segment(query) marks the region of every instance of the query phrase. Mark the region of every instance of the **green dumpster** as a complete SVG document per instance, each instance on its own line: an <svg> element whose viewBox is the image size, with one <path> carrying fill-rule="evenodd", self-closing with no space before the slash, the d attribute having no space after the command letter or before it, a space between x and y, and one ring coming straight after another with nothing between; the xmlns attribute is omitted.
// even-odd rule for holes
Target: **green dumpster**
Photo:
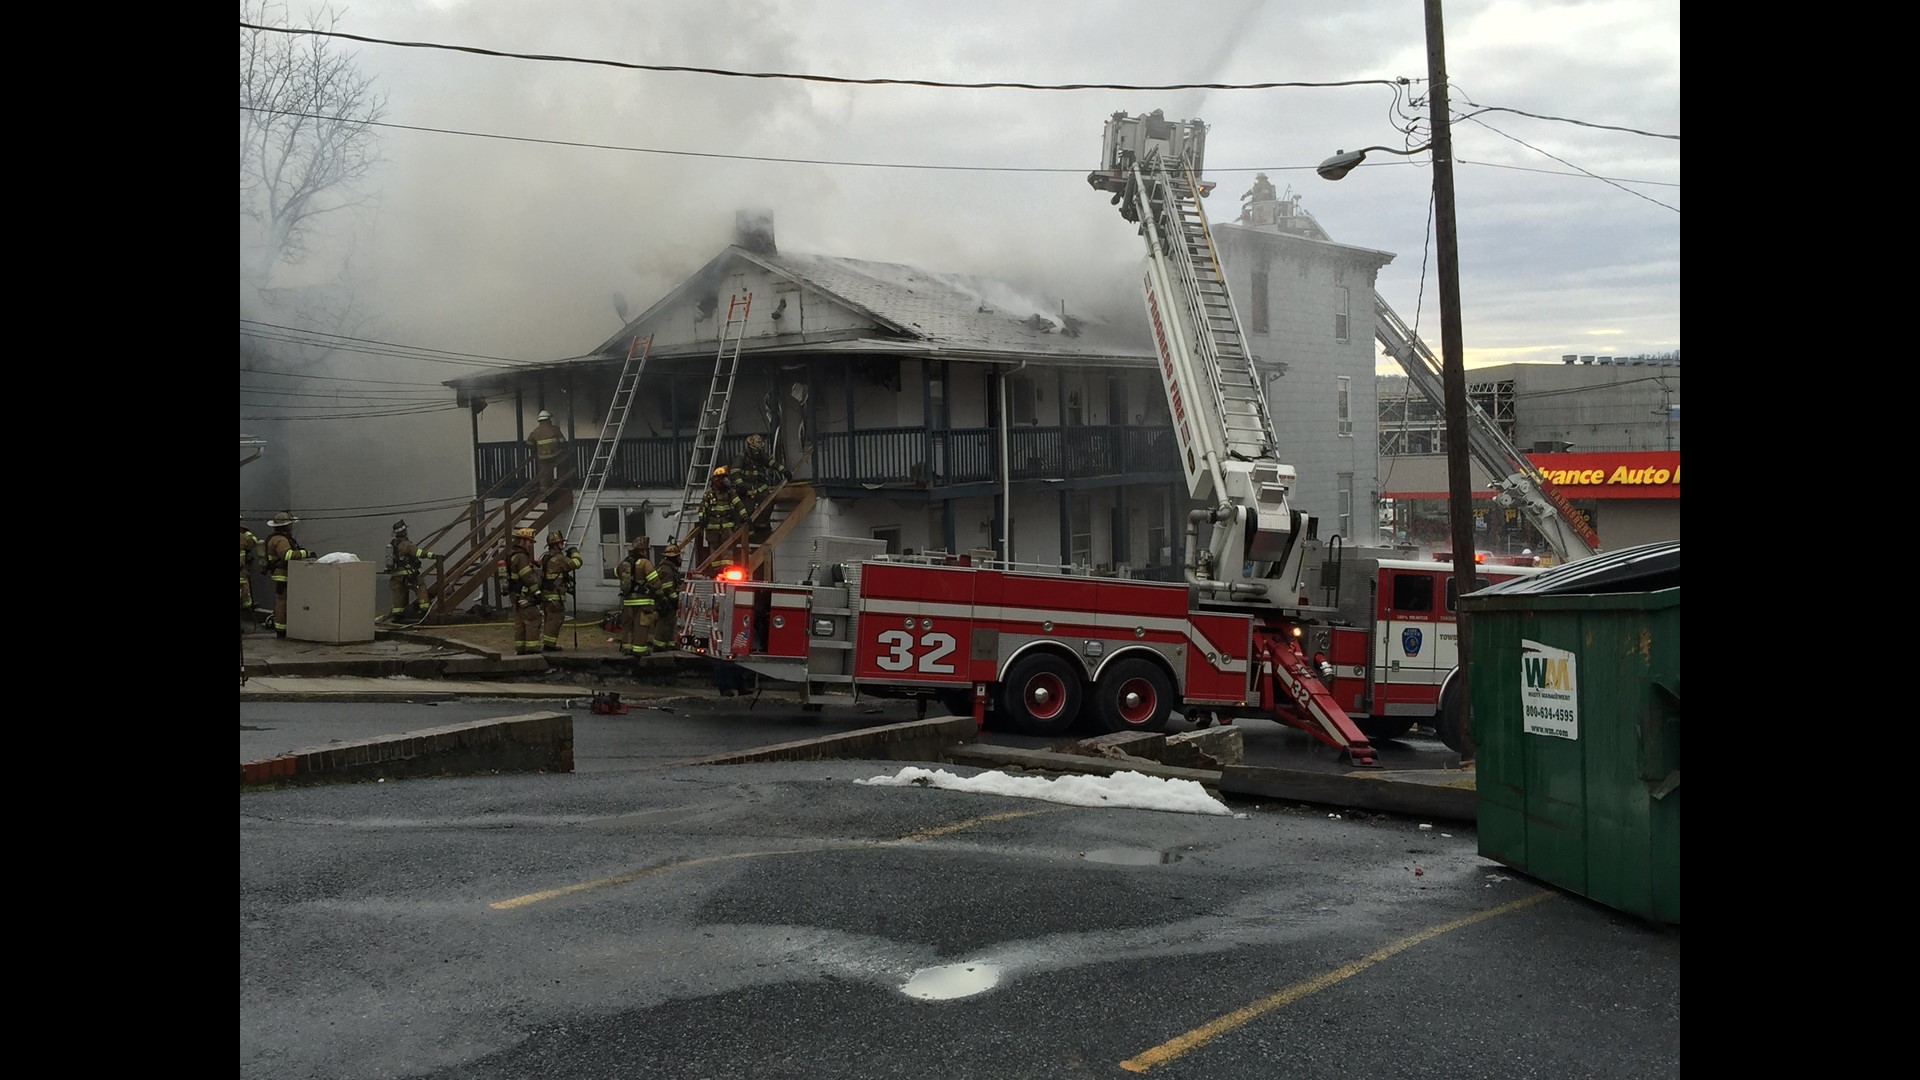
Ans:
<svg viewBox="0 0 1920 1080"><path fill-rule="evenodd" d="M1460 602L1471 633L1470 697L1478 802L1479 853L1539 880L1654 922L1680 923L1679 544L1674 542L1620 549L1471 593Z"/></svg>

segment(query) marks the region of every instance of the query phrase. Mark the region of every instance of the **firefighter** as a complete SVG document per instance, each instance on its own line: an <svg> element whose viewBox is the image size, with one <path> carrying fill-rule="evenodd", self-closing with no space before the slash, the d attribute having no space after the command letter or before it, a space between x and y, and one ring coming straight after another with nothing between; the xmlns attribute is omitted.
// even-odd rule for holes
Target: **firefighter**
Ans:
<svg viewBox="0 0 1920 1080"><path fill-rule="evenodd" d="M732 489L726 466L720 466L713 469L707 491L703 497L699 510L701 544L695 553L698 565L705 565L745 521L745 510L737 493Z"/></svg>
<svg viewBox="0 0 1920 1080"><path fill-rule="evenodd" d="M398 519L392 526L388 568L391 605L389 620L398 622L412 615L424 615L428 605L428 595L422 572L422 560L438 558L435 554L417 546L409 537L407 522Z"/></svg>
<svg viewBox="0 0 1920 1080"><path fill-rule="evenodd" d="M286 638L288 564L292 561L309 559L313 554L300 546L291 533L291 526L300 520L289 510L267 522L273 530L266 543L266 558L269 574L274 584L275 602L273 617L273 627L278 638Z"/></svg>
<svg viewBox="0 0 1920 1080"><path fill-rule="evenodd" d="M651 644L655 652L670 651L676 648L677 628L677 612L679 604L681 575L680 560L680 544L671 543L663 549L661 560L647 579L656 602L656 626Z"/></svg>
<svg viewBox="0 0 1920 1080"><path fill-rule="evenodd" d="M750 513L770 491L786 483L790 477L784 466L773 460L767 441L762 435L754 434L747 438L741 455L728 475L731 486L742 499L744 506Z"/></svg>
<svg viewBox="0 0 1920 1080"><path fill-rule="evenodd" d="M252 612L252 600L250 576L254 568L260 545L258 538L246 525L243 514L240 521L240 614L243 625L251 620Z"/></svg>
<svg viewBox="0 0 1920 1080"><path fill-rule="evenodd" d="M535 531L529 527L514 530L511 548L507 556L498 562L496 570L503 596L511 596L514 604L514 630L517 655L541 653L541 623L543 614L541 604L542 576L540 563L534 552Z"/></svg>
<svg viewBox="0 0 1920 1080"><path fill-rule="evenodd" d="M567 452L565 435L552 422L551 413L543 409L537 415L537 425L524 439L534 463L534 478L543 483L550 483L561 479L563 462Z"/></svg>
<svg viewBox="0 0 1920 1080"><path fill-rule="evenodd" d="M555 529L547 536L547 549L542 559L544 615L541 637L541 648L545 651L560 651L559 636L565 617L565 598L575 592L574 572L582 566L582 560L577 548L564 547L565 535Z"/></svg>
<svg viewBox="0 0 1920 1080"><path fill-rule="evenodd" d="M786 468L774 459L766 439L757 433L747 437L741 456L727 475L730 485L741 500L744 515L753 516L769 493L785 484L791 478ZM757 548L772 531L763 519L756 518L752 520L748 538L751 545Z"/></svg>
<svg viewBox="0 0 1920 1080"><path fill-rule="evenodd" d="M624 639L620 648L625 654L638 658L650 655L654 641L661 635L658 626L658 609L651 581L657 579L655 568L647 556L651 543L645 535L633 539L628 555L618 564L617 570L622 600Z"/></svg>

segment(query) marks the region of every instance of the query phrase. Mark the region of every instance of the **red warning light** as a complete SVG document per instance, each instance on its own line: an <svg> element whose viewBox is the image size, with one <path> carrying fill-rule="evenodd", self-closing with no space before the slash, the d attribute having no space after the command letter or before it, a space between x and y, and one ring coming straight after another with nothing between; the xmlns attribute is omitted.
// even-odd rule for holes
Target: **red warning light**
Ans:
<svg viewBox="0 0 1920 1080"><path fill-rule="evenodd" d="M723 571L722 576L725 580L733 582L743 581L746 575L744 570L737 566L729 566Z"/></svg>

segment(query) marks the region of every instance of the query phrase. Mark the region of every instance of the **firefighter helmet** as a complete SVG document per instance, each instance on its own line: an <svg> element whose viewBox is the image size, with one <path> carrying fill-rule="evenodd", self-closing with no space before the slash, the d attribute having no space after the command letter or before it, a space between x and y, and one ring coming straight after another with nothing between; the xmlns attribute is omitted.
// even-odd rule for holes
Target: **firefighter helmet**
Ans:
<svg viewBox="0 0 1920 1080"><path fill-rule="evenodd" d="M276 528L289 526L300 520L288 509L268 521L269 526Z"/></svg>
<svg viewBox="0 0 1920 1080"><path fill-rule="evenodd" d="M547 542L549 546L559 546L565 542L565 538L564 534L557 530L552 530L547 537Z"/></svg>
<svg viewBox="0 0 1920 1080"><path fill-rule="evenodd" d="M681 545L677 543L672 543L665 547L662 554L664 559L679 559L681 555Z"/></svg>
<svg viewBox="0 0 1920 1080"><path fill-rule="evenodd" d="M758 433L749 435L745 441L745 446L748 451L755 452L764 452L767 447L765 438Z"/></svg>
<svg viewBox="0 0 1920 1080"><path fill-rule="evenodd" d="M718 479L723 478L728 474L728 469L724 466L716 466L711 473L711 479Z"/></svg>
<svg viewBox="0 0 1920 1080"><path fill-rule="evenodd" d="M536 538L536 531L531 528L520 528L515 530L513 535L516 540L522 540L531 541Z"/></svg>
<svg viewBox="0 0 1920 1080"><path fill-rule="evenodd" d="M545 409L539 411L536 417L537 422L548 422L551 418L551 413Z"/></svg>
<svg viewBox="0 0 1920 1080"><path fill-rule="evenodd" d="M408 529L407 523L403 519L395 521L392 527L393 535L397 537L406 534Z"/></svg>
<svg viewBox="0 0 1920 1080"><path fill-rule="evenodd" d="M645 534L634 538L630 546L632 550L638 551L650 548L650 540Z"/></svg>

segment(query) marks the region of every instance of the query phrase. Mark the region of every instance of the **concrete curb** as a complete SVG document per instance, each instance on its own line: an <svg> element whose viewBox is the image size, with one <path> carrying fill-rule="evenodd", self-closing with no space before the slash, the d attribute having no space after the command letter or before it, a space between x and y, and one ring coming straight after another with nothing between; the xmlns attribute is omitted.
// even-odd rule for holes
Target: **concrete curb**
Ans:
<svg viewBox="0 0 1920 1080"><path fill-rule="evenodd" d="M1423 774L1416 777L1374 773L1337 774L1263 767L1233 766L1223 768L1218 785L1223 793L1263 797L1399 814L1413 817L1477 823L1478 796L1472 773L1449 773L1454 779Z"/></svg>
<svg viewBox="0 0 1920 1080"><path fill-rule="evenodd" d="M504 772L573 772L573 728L571 715L559 712L541 712L427 729L376 738L357 743L304 749L239 766L241 790L268 786L386 780L425 776L481 775Z"/></svg>
<svg viewBox="0 0 1920 1080"><path fill-rule="evenodd" d="M1130 771L1160 778L1193 780L1207 787L1219 787L1222 772L1165 765L1142 759L1127 761L1056 752L972 743L950 748L944 759L952 763L982 766L1016 766L1032 770L1101 775Z"/></svg>
<svg viewBox="0 0 1920 1080"><path fill-rule="evenodd" d="M974 738L977 726L971 717L956 716L904 722L757 748L681 763L687 765L714 765L831 759L927 761L941 761L956 743Z"/></svg>

